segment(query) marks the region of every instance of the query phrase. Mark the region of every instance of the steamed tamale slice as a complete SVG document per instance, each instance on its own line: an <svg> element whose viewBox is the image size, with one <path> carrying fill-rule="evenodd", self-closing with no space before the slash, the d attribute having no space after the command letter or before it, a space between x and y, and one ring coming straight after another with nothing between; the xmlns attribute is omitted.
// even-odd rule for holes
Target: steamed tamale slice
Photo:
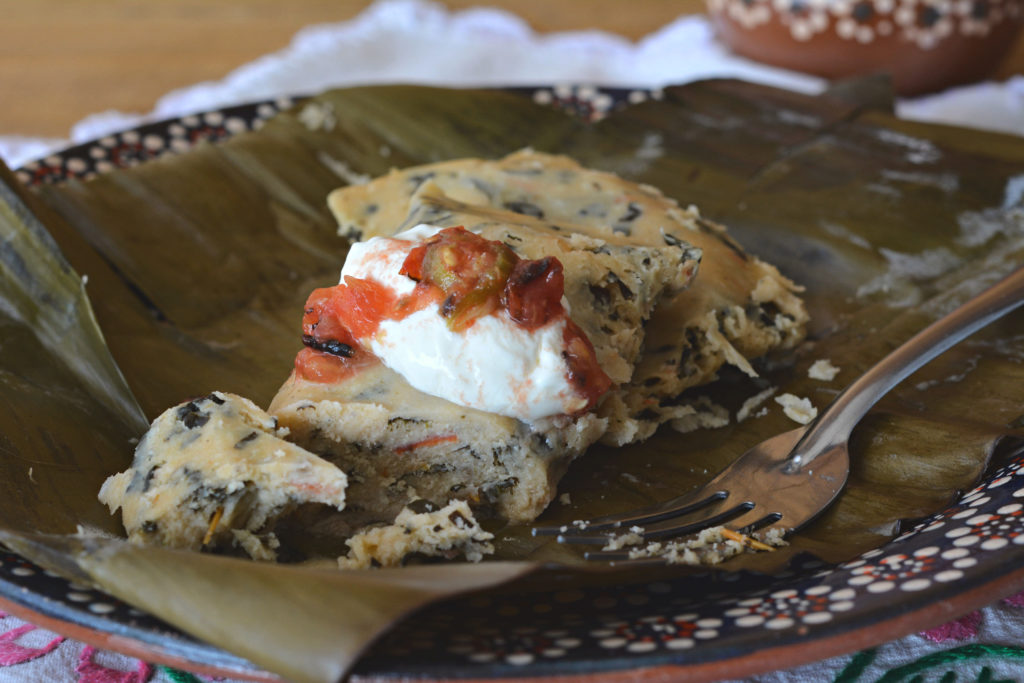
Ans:
<svg viewBox="0 0 1024 683"><path fill-rule="evenodd" d="M445 162L395 171L369 183L336 190L328 202L339 223L339 233L354 239L393 234L422 221L451 226L466 222L466 215L476 216L475 224L494 218L493 210L521 214L558 232L579 234L623 244L654 246L687 243L703 251L700 272L693 286L655 309L647 326L645 350L635 371L602 405L600 413L611 421L603 441L619 445L648 438L663 421L695 415L693 406L676 400L685 389L710 382L723 364L729 363L754 376L750 360L777 349L791 348L803 337L807 314L794 285L772 266L745 252L719 225L702 218L694 207L684 209L653 187L626 181L612 174L586 169L569 158L525 150L496 161L468 159ZM601 294L595 292L590 305L601 305Z"/></svg>
<svg viewBox="0 0 1024 683"><path fill-rule="evenodd" d="M341 470L284 439L288 431L279 427L276 420L242 397L215 391L209 395L171 408L158 417L138 444L131 468L108 478L98 496L114 513L119 509L130 540L139 544L191 549L237 546L255 559L275 559L278 541L274 534L274 522L301 505L319 503L344 509L347 478Z"/></svg>
<svg viewBox="0 0 1024 683"><path fill-rule="evenodd" d="M558 415L530 421L460 405L414 388L403 376L384 365L375 363L337 381L318 381L296 372L282 388L270 408L297 443L333 461L348 472L353 483L349 493L350 519L365 521L389 519L410 500L423 498L441 505L453 497L472 501L475 506L514 523L533 520L554 497L557 484L569 463L606 432L609 420L590 411L581 415ZM505 211L463 212L461 203L453 202L443 211L450 220L509 248L527 260L556 257L564 268L564 293L573 320L588 336L600 365L615 384L627 383L643 343L642 324L660 303L688 286L696 271L699 252L680 242L636 246L615 235L604 238L555 229L529 217Z"/></svg>

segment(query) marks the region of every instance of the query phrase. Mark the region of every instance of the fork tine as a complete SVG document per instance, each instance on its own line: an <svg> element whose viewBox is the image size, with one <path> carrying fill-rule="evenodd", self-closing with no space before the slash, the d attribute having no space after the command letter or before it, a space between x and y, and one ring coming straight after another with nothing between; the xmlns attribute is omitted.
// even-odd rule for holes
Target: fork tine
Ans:
<svg viewBox="0 0 1024 683"><path fill-rule="evenodd" d="M751 503L746 512L729 520L725 526L730 529L744 535L748 535L751 533L776 522L781 518L781 514L774 512L768 512L764 506L758 505Z"/></svg>
<svg viewBox="0 0 1024 683"><path fill-rule="evenodd" d="M589 551L584 554L585 559L591 561L607 561L611 566L622 565L634 566L663 565L667 563L667 558L658 556L630 558L630 548L609 551ZM759 517L752 514L754 510L748 507L748 512L735 520L737 522L746 522L751 519L755 520L738 529L735 523L728 524L727 527L745 536L757 531L765 531L776 528L786 531L790 530L782 524L782 516L778 513L763 514ZM650 539L645 533L643 536L645 544ZM637 544L634 549L642 548L643 544ZM706 529L714 525L707 525Z"/></svg>
<svg viewBox="0 0 1024 683"><path fill-rule="evenodd" d="M758 531L762 531L775 526L782 528L783 514L776 512L772 512L765 515L762 509L760 512L761 516L749 521L750 515L744 518L734 521L728 526L742 535L749 535ZM747 522L744 526L738 526L744 522ZM758 512L755 508L754 512Z"/></svg>
<svg viewBox="0 0 1024 683"><path fill-rule="evenodd" d="M697 521L682 523L673 520L655 527L649 527L639 534L646 541L656 540L676 536L686 535L696 533L706 528L722 524L747 512L753 507L753 503L744 502ZM575 533L562 533L557 538L558 542L573 544L606 544L609 537L607 533L594 532L589 529L585 529Z"/></svg>
<svg viewBox="0 0 1024 683"><path fill-rule="evenodd" d="M753 536L755 532L762 536L767 532L776 529L780 530L787 536L794 531L794 527L785 523L785 518L778 517L773 520L768 520L737 530L741 534Z"/></svg>
<svg viewBox="0 0 1024 683"><path fill-rule="evenodd" d="M543 526L534 527L531 532L535 536L563 536L572 528L588 532L605 531L651 523L688 514L727 497L727 491L719 491L699 498L692 492L657 505L645 508L632 510L624 514L610 515L575 525Z"/></svg>
<svg viewBox="0 0 1024 683"><path fill-rule="evenodd" d="M755 503L744 501L720 512L700 520L683 524L675 522L649 527L641 534L645 540L659 540L679 536L683 536L697 533L705 529L723 524L738 517L745 517L748 512L753 509Z"/></svg>

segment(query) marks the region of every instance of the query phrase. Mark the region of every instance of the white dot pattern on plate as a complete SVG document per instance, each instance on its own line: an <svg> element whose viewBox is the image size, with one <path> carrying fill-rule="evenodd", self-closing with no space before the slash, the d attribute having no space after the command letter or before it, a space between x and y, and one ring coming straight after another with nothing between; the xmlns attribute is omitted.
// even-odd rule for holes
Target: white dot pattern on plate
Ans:
<svg viewBox="0 0 1024 683"><path fill-rule="evenodd" d="M887 611L897 594L926 596L962 582L965 576L985 558L1021 544L1024 528L1017 489L1024 489L1024 479L1018 469L994 474L994 487L980 486L952 507L922 522L883 548L876 548L842 564L816 571L794 572L774 578L781 585L741 588L735 591L707 591L702 598L678 597L679 587L667 581L642 593L632 587L593 594L585 590L573 594L571 604L582 612L590 610L603 617L569 648L550 641L534 652L549 659L584 656L589 651L600 650L622 656L639 656L690 649L698 643L721 641L739 633L760 630L775 632L781 637L871 609ZM661 602L688 607L666 617ZM746 579L730 573L729 582L742 587ZM505 652L519 646L505 642ZM636 599L657 594L655 601ZM715 580L719 590L726 577Z"/></svg>
<svg viewBox="0 0 1024 683"><path fill-rule="evenodd" d="M756 29L772 22L776 23L799 44L833 35L844 41L859 45L890 39L915 46L923 50L935 49L952 37L984 36L1003 24L1015 21L1020 15L1020 5L1012 0L987 0L983 2L920 2L916 0L878 0L862 2L808 2L804 0L709 0L708 7L711 12L728 18L745 29Z"/></svg>
<svg viewBox="0 0 1024 683"><path fill-rule="evenodd" d="M266 119L275 115L282 109L290 105L290 101L233 107L223 112L212 112L199 116L186 116L176 120L146 125L139 129L103 137L92 143L73 148L62 154L54 155L26 164L15 172L17 178L27 186L62 182L70 178L86 179L120 168L126 168L171 153L182 153L203 141L215 142L257 127Z"/></svg>

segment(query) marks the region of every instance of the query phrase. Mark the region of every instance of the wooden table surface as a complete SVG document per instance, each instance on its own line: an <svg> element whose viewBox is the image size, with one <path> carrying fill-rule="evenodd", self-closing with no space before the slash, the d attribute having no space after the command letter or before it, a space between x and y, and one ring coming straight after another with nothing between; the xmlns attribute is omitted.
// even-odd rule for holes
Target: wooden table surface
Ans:
<svg viewBox="0 0 1024 683"><path fill-rule="evenodd" d="M159 97L170 90L206 80L220 79L235 68L259 56L285 47L298 29L309 24L350 20L370 3L365 0L57 0L0 0L0 135L67 137L71 125L89 114L110 109L139 113L150 111ZM702 12L704 0L447 0L442 3L452 9L485 5L505 8L524 18L534 29L545 32L597 28L637 40L682 14ZM997 76L1024 72L1024 44L1022 40Z"/></svg>

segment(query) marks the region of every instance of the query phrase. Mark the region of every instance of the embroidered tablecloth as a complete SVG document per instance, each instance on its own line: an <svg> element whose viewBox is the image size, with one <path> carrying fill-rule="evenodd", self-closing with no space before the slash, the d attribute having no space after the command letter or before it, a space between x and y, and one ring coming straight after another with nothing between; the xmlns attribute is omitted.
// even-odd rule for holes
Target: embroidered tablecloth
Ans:
<svg viewBox="0 0 1024 683"><path fill-rule="evenodd" d="M819 79L760 65L731 55L716 41L703 17L683 17L636 43L596 31L537 35L521 19L505 12L483 8L452 12L424 0L388 0L377 3L349 22L311 26L299 32L289 47L239 68L219 82L200 84L167 94L147 115L103 111L75 125L67 140L43 140L0 136L0 155L12 168L66 146L152 121L245 102L356 84L412 82L451 86L580 83L648 89L707 77L730 76L811 93L825 88ZM948 624L876 648L750 679L757 682L826 681L973 681L989 683L1024 680L1024 593L1000 601ZM151 664L66 639L0 611L0 683L142 683L149 681L184 683L217 680ZM898 113L906 118L978 126L1024 136L1024 75L999 83L984 83L898 103Z"/></svg>

